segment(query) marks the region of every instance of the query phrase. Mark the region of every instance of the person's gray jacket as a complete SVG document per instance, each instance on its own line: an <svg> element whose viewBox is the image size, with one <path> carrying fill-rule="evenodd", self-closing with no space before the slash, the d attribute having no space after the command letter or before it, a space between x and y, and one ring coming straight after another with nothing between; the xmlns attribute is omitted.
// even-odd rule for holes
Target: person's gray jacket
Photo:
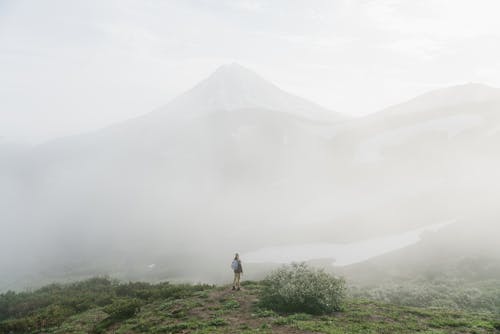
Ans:
<svg viewBox="0 0 500 334"><path fill-rule="evenodd" d="M238 262L238 266L236 270L233 271L236 273L243 273L242 265L241 260L237 260Z"/></svg>

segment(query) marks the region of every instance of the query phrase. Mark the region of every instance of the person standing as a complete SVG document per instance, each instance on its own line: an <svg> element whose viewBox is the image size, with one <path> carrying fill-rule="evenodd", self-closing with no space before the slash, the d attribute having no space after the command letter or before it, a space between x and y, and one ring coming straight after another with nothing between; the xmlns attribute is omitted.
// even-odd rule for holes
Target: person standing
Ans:
<svg viewBox="0 0 500 334"><path fill-rule="evenodd" d="M242 272L243 274L242 264L238 253L236 253L233 262L232 260L231 268L233 269L234 273L234 278L233 283L232 290L240 290L240 279Z"/></svg>

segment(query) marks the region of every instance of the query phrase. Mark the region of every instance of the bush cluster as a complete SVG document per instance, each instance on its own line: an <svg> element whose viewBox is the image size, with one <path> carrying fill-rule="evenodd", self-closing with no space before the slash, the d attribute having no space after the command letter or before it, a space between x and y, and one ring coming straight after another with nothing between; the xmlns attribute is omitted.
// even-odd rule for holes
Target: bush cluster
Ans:
<svg viewBox="0 0 500 334"><path fill-rule="evenodd" d="M470 311L483 311L496 313L500 313L500 281L496 280L468 283L462 280L455 279L451 279L434 280L430 281L423 278L418 278L402 282L387 282L374 286L350 287L350 295L355 298L366 298L402 306L443 308Z"/></svg>
<svg viewBox="0 0 500 334"><path fill-rule="evenodd" d="M108 317L102 320L102 321L95 325L93 332L94 334L98 334L102 333L111 326L121 320L127 319L135 315L140 309L141 305L141 301L135 298L122 298L115 300L112 304L106 305L103 309L103 311L108 314Z"/></svg>
<svg viewBox="0 0 500 334"><path fill-rule="evenodd" d="M341 310L346 289L344 280L333 276L327 273L322 270L310 268L305 263L295 263L293 264L284 266L276 270L265 279L260 301L262 307L268 308L280 312L300 312L314 314L326 314Z"/></svg>
<svg viewBox="0 0 500 334"><path fill-rule="evenodd" d="M141 303L162 299L175 299L188 297L211 286L204 285L171 284L167 282L155 284L143 283L123 283L104 277L99 277L69 284L52 284L34 291L20 292L8 292L0 295L0 333L28 333L59 325L72 315L97 307L102 307L105 312L109 314L109 320L132 316L138 309Z"/></svg>

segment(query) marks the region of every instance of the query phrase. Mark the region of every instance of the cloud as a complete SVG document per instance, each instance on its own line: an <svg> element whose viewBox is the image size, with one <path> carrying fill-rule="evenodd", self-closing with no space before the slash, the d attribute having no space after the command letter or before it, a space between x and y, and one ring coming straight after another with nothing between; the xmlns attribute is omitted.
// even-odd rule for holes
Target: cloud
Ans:
<svg viewBox="0 0 500 334"><path fill-rule="evenodd" d="M0 83L0 133L9 137L27 137L48 138L86 131L147 112L163 104L207 75L222 63L235 61L248 65L283 87L333 109L357 114L375 110L392 103L397 103L432 86L446 82L463 82L483 80L500 87L500 78L494 69L499 67L500 51L496 42L500 36L499 3L491 0L465 1L434 0L410 1L383 0L293 1L280 0L271 2L245 0L237 1L99 1L71 2L56 0L41 1L1 1L0 22L0 69L3 79Z"/></svg>

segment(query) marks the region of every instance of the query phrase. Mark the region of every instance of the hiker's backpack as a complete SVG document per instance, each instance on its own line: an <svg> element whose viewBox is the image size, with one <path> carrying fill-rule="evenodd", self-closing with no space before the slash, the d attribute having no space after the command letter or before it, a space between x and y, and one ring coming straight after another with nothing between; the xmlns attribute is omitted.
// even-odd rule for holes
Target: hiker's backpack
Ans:
<svg viewBox="0 0 500 334"><path fill-rule="evenodd" d="M237 260L233 260L231 264L231 268L234 270L237 270L238 268L238 262Z"/></svg>

